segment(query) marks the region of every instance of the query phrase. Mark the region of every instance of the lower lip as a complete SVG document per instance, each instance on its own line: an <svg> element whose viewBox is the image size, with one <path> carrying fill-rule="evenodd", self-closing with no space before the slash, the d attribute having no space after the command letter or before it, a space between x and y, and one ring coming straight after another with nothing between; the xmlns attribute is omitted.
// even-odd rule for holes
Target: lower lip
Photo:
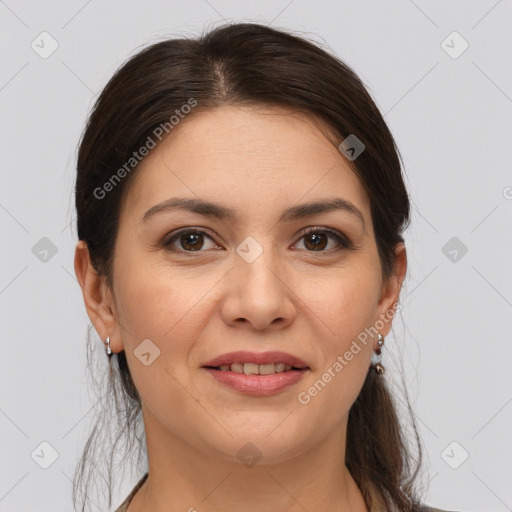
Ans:
<svg viewBox="0 0 512 512"><path fill-rule="evenodd" d="M203 367L211 376L221 383L236 391L251 395L264 396L272 395L282 390L299 382L308 369L298 370L293 370L267 375L247 375L244 373L238 373L230 371L221 371Z"/></svg>

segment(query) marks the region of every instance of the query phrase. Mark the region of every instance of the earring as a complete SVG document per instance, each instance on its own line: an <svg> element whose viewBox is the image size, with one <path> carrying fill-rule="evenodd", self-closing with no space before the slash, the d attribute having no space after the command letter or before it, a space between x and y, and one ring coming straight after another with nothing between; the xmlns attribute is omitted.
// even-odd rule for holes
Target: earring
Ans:
<svg viewBox="0 0 512 512"><path fill-rule="evenodd" d="M384 344L384 337L378 332L378 347L372 355L372 360L371 367L380 375L384 374L385 369L381 363L381 348Z"/></svg>
<svg viewBox="0 0 512 512"><path fill-rule="evenodd" d="M105 342L106 344L106 353L109 358L112 357L112 351L110 345L110 337L107 337Z"/></svg>

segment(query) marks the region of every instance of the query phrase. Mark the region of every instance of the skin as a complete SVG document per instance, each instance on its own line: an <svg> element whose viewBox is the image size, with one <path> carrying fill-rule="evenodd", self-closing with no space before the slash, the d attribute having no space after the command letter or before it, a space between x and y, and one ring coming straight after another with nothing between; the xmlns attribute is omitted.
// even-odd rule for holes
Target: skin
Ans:
<svg viewBox="0 0 512 512"><path fill-rule="evenodd" d="M406 269L405 245L398 245L395 274L386 282L382 278L368 198L360 182L339 150L326 136L326 128L316 119L281 109L225 106L214 110L197 112L181 121L166 140L145 158L124 195L115 249L113 292L91 266L86 244L78 241L74 264L89 318L103 341L109 335L113 352L125 350L132 376L141 397L148 452L149 478L130 503L129 512L150 511L304 511L337 510L367 511L362 495L344 463L348 412L361 389L377 344L375 336L306 406L298 402L298 394L309 389L366 328L373 326L397 301ZM254 351L281 350L301 358L311 367L299 383L268 397L249 396L225 387L200 368L205 362L221 354L241 349ZM235 209L240 218L234 223L179 210L156 214L145 223L141 219L146 209L175 196L205 199ZM363 214L365 226L357 216L344 211L334 211L280 224L277 219L288 206L339 196L353 203ZM325 234L319 250L303 231L308 226L329 227L348 237L355 248L344 248L335 238ZM188 226L207 228L210 232L191 244L201 250L189 251L190 237L175 238L173 251L162 246L171 233ZM250 235L264 250L256 260L248 264L235 250ZM146 367L133 352L147 338L159 348L161 354ZM255 465L247 467L236 453L250 441L263 456ZM385 337L392 327L389 320L380 331Z"/></svg>

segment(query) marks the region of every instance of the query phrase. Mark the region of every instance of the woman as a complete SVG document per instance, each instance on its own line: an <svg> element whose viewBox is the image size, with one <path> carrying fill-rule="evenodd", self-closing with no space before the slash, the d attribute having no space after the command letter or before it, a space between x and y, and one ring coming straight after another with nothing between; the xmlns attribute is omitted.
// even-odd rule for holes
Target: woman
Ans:
<svg viewBox="0 0 512 512"><path fill-rule="evenodd" d="M139 418L143 419L148 469L117 511L319 511L437 510L422 506L415 482L421 460L421 446L415 469L386 383L380 355L396 311L407 264L403 233L409 219L409 202L394 141L379 111L355 73L323 49L297 36L256 24L234 24L218 28L198 39L170 39L141 50L118 70L98 98L79 146L76 189L78 238L74 264L90 320L107 348L115 407L125 412L123 428L133 437ZM85 478L101 427L92 433L74 479L78 488Z"/></svg>

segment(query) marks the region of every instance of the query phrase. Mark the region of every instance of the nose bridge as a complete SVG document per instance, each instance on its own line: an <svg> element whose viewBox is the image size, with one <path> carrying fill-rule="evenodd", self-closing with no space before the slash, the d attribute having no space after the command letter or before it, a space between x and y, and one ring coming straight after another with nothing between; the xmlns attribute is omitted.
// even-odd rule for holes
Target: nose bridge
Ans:
<svg viewBox="0 0 512 512"><path fill-rule="evenodd" d="M252 236L248 236L237 246L236 251L238 258L237 264L244 268L245 274L257 273L259 278L262 278L261 273L266 271L269 272L268 267L272 268L275 267L277 259L272 241L269 236L256 238Z"/></svg>
<svg viewBox="0 0 512 512"><path fill-rule="evenodd" d="M235 264L237 268L236 279L239 280L238 287L242 294L241 299L247 300L254 305L258 304L277 309L282 305L284 297L287 293L288 287L284 284L285 278L283 262L279 258L279 252L270 236L264 236L257 238L249 235L237 246L236 251L238 257Z"/></svg>

